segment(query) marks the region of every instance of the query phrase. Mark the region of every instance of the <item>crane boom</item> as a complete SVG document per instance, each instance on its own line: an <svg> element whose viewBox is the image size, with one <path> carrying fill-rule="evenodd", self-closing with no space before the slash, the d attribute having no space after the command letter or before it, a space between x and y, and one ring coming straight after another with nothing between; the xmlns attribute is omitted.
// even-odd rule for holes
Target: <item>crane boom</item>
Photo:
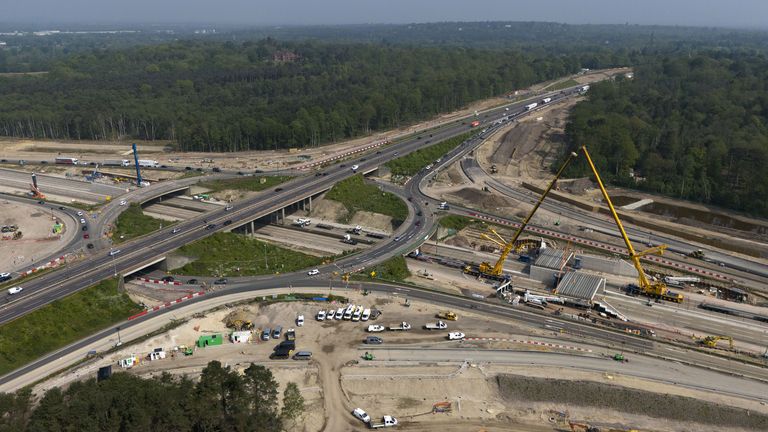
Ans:
<svg viewBox="0 0 768 432"><path fill-rule="evenodd" d="M469 266L465 267L464 272L496 279L503 279L503 265L509 255L514 248L516 242L521 234L525 229L531 219L568 165L578 155L574 152L571 152L545 190L530 212L515 233L513 238L508 242L492 229L490 231L503 241L504 246L501 255L497 261L493 266L487 262L482 262L479 267ZM486 239L499 243L485 235Z"/></svg>
<svg viewBox="0 0 768 432"><path fill-rule="evenodd" d="M623 226L593 162L585 146L580 147L592 171L605 200L624 241L629 253L629 257L638 273L638 282L642 293L651 297L660 298L677 302L683 301L683 296L679 294L669 292L667 286L662 282L658 281L650 282L647 277L640 262L640 257L652 253L662 253L667 245L662 245L637 253L634 248Z"/></svg>

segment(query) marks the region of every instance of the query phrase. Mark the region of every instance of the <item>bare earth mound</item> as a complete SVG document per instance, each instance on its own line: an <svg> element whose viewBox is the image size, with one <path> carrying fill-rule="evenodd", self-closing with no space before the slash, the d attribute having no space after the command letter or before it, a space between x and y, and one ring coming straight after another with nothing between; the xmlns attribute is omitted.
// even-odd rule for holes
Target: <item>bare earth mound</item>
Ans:
<svg viewBox="0 0 768 432"><path fill-rule="evenodd" d="M347 211L343 204L335 201L320 198L312 201L312 210L309 216L325 220L339 221L347 215Z"/></svg>
<svg viewBox="0 0 768 432"><path fill-rule="evenodd" d="M389 233L392 231L392 218L385 215L363 211L357 211L350 221L350 225L360 225L366 228L369 228Z"/></svg>

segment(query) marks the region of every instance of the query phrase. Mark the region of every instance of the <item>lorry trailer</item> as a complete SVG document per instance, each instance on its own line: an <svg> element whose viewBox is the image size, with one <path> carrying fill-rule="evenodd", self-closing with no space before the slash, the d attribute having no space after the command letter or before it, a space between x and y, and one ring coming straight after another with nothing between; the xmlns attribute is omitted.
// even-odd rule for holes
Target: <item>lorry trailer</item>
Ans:
<svg viewBox="0 0 768 432"><path fill-rule="evenodd" d="M77 158L69 157L57 157L55 160L55 164L72 165L76 165L78 164L78 160Z"/></svg>

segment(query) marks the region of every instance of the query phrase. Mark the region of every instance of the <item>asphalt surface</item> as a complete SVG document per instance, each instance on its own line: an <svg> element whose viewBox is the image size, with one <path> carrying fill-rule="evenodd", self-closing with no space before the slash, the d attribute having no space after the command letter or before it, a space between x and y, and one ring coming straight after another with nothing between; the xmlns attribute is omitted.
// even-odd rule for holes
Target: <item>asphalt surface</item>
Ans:
<svg viewBox="0 0 768 432"><path fill-rule="evenodd" d="M182 246L205 237L224 228L230 230L278 210L290 204L325 191L338 182L355 174L350 168L354 164L359 165L358 172L369 172L399 155L404 155L416 150L430 142L435 143L471 130L469 124L474 118L456 121L444 126L422 132L418 136L405 139L382 148L374 154L335 164L319 172L316 176L298 178L283 184L273 190L265 191L252 198L237 202L232 211L220 210L214 211L174 226L179 231L175 233L169 228L118 246L121 252L115 255L94 255L86 262L73 263L65 268L23 283L24 293L6 299L6 303L0 308L0 324L10 321L42 306L116 274L124 274L134 269L141 263L149 263ZM525 113L525 102L519 102L480 113L479 118L485 131L475 138L475 144L493 131L492 123L512 115L521 115ZM385 257L403 250L399 245L384 245L343 260L343 265L356 269L382 261ZM427 233L426 225L414 226L406 222L407 228L401 233L416 238L422 233ZM113 220L117 211L118 203L112 202L102 210L101 220ZM164 188L172 189L179 184L174 182L167 185L153 185L145 189L147 194L155 196L157 189ZM551 96L555 100L574 94L576 90L572 88L539 97ZM450 153L459 153L471 147L472 143L466 143ZM142 196L131 196L130 202L143 200ZM221 224L230 219L233 223L226 227ZM196 182L198 178L189 178L190 182ZM213 229L206 229L206 225L214 225Z"/></svg>
<svg viewBox="0 0 768 432"><path fill-rule="evenodd" d="M738 257L727 255L712 249L693 244L645 229L640 229L625 225L625 230L632 241L638 244L644 244L649 241L655 244L666 244L669 251L684 255L696 249L702 249L707 257L716 262L722 262L728 267L763 277L768 277L768 267L761 263ZM583 210L559 201L545 200L540 207L578 222L584 226L605 234L617 237L619 236L618 230L614 223L594 213ZM492 188L511 198L524 202L532 202L539 198L534 192L526 190L519 190L504 184L486 174L474 158L467 158L461 162L462 168L469 178L473 180L480 180Z"/></svg>
<svg viewBox="0 0 768 432"><path fill-rule="evenodd" d="M67 197L88 202L99 203L104 202L106 196L117 197L126 193L126 188L81 180L50 176L38 173L36 175L39 188L45 194ZM32 182L31 173L22 171L0 168L0 181L4 185L28 191Z"/></svg>

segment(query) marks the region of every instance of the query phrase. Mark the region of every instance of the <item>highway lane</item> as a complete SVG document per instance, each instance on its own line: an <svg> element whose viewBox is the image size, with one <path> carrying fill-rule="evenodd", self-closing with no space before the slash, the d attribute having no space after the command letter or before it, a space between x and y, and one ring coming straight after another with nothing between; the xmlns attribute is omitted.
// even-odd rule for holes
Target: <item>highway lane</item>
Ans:
<svg viewBox="0 0 768 432"><path fill-rule="evenodd" d="M764 402L768 401L768 383L727 375L682 364L650 357L628 355L629 363L617 362L608 357L601 358L589 356L556 353L482 349L469 347L469 342L455 342L455 348L429 348L423 347L416 349L406 347L366 346L360 350L375 353L376 362L397 361L419 361L423 362L452 361L486 362L497 364L524 365L533 368L563 368L624 376L631 376L657 382L661 382L703 391L742 397Z"/></svg>
<svg viewBox="0 0 768 432"><path fill-rule="evenodd" d="M370 282L353 282L368 290L405 299L419 300L452 308L461 314L468 311L520 322L539 328L546 324L563 328L567 343L584 343L574 337L583 336L613 350L638 353L651 353L668 359L666 365L695 362L709 368L720 368L766 381L768 377L765 368L744 364L694 351L684 350L618 331L598 328L588 324L520 307L516 308L509 305L485 301L415 288ZM39 368L52 364L65 367L66 363L61 364L59 359L69 356L73 362L81 357L71 357L72 353L81 352L85 349L106 349L104 342L114 340L115 328L119 326L123 335L131 334L133 327L145 323L153 323L158 329L166 324L170 318L176 319L185 314L183 310L198 311L206 310L204 304L210 307L228 302L257 297L277 292L311 292L344 295L345 291L336 283L332 289L324 277L309 278L292 274L267 276L256 279L234 283L190 300L130 321L126 321L99 332L53 353L48 354L29 364L0 378L0 385L5 385L27 374L32 374ZM140 337L140 333L132 337Z"/></svg>
<svg viewBox="0 0 768 432"><path fill-rule="evenodd" d="M351 161L336 164L324 169L321 176L298 178L272 190L263 192L252 198L237 202L233 211L228 212L222 209L177 225L181 231L173 234L170 228L119 246L123 253L113 256L95 255L87 262L70 264L67 273L53 272L30 281L24 285L24 292L0 308L0 324L14 319L67 294L75 292L103 279L130 269L138 263L151 261L183 245L202 238L222 229L222 223L228 219L234 222L226 229L232 229L255 218L267 215L284 207L288 204L317 194L328 189L334 184L354 174L347 165L359 164L359 172L370 171L398 155L404 155L420 148L429 140L435 143L470 130L465 120L461 119L447 125L421 133L432 135L424 138L415 137L407 138L382 148L374 154ZM523 114L526 100L493 109L482 113L485 125L513 114ZM352 266L360 266L370 260L381 261L386 249L372 248L365 253L347 258L343 261ZM551 94L555 100L576 93L574 88ZM111 211L116 211L113 203L105 207L106 219ZM215 229L206 230L204 224L216 224ZM416 232L426 229L422 226Z"/></svg>
<svg viewBox="0 0 768 432"><path fill-rule="evenodd" d="M738 257L727 255L715 250L657 233L649 234L650 230L637 228L625 223L626 231L631 240L639 244L645 244L651 237L654 244L668 244L668 250L683 255L700 248L704 251L707 257L715 261L725 263L728 267L740 270L763 277L768 277L768 266L758 262ZM619 236L614 222L605 216L586 211L559 201L545 200L540 207L550 211L556 213L599 231L617 237ZM535 201L539 198L534 192L526 190L518 190L502 183L487 174L473 158L468 158L462 161L462 168L469 178L480 183L484 183L509 197L525 202ZM767 283L763 279L760 283Z"/></svg>
<svg viewBox="0 0 768 432"><path fill-rule="evenodd" d="M126 191L124 187L103 184L52 176L36 173L38 184L41 191L45 194L59 195L65 197L85 200L89 202L103 202L107 196L115 197L124 194ZM23 171L18 171L4 168L0 168L0 180L6 185L26 191L30 191L30 185L32 182L31 173Z"/></svg>

